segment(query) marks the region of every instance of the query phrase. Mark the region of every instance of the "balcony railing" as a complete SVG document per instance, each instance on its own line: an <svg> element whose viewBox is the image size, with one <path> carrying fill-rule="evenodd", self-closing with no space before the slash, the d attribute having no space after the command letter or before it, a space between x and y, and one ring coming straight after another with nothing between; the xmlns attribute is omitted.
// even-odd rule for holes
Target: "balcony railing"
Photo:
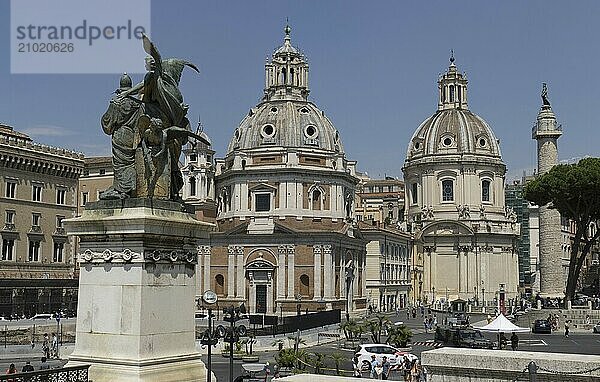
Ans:
<svg viewBox="0 0 600 382"><path fill-rule="evenodd" d="M28 232L33 233L42 233L42 227L38 225L32 225L30 231Z"/></svg>
<svg viewBox="0 0 600 382"><path fill-rule="evenodd" d="M64 227L56 227L55 230L54 235L62 235L60 236L66 235L66 232Z"/></svg>
<svg viewBox="0 0 600 382"><path fill-rule="evenodd" d="M70 367L66 367L58 369L42 370L33 372L4 375L0 375L0 382L89 382L88 373L89 365L83 365L85 366Z"/></svg>

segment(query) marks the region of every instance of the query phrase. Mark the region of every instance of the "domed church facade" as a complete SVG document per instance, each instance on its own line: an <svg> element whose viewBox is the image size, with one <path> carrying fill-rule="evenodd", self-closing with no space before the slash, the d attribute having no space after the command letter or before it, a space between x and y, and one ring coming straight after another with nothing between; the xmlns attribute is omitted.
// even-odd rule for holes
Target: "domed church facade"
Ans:
<svg viewBox="0 0 600 382"><path fill-rule="evenodd" d="M458 70L452 56L449 68L438 80L439 95L437 111L420 125L410 139L403 169L406 188L406 207L408 223L415 235L416 253L416 274L414 284L415 298L430 302L459 299L472 301L477 304L491 304L500 289L506 290L506 299L516 297L518 285L518 255L516 251L519 228L515 213L505 206L504 189L506 166L502 160L499 143L489 125L480 117L469 110L467 94L467 79Z"/></svg>
<svg viewBox="0 0 600 382"><path fill-rule="evenodd" d="M353 220L353 202L358 179L355 174L356 162L346 159L339 132L322 110L309 100L309 66L306 57L291 44L290 29L287 25L283 45L275 51L265 65L265 86L263 99L248 112L234 132L224 158L217 160L215 172L215 194L218 230L211 235L210 245L201 247L199 276L204 289L213 289L219 296L220 304L245 302L251 313L284 315L337 308L352 315L366 308L365 287L365 243Z"/></svg>

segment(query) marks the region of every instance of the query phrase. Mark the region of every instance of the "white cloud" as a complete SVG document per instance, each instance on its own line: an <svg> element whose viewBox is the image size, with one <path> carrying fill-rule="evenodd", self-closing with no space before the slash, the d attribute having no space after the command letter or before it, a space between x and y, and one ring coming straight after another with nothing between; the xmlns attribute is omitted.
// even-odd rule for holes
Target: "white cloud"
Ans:
<svg viewBox="0 0 600 382"><path fill-rule="evenodd" d="M43 137L56 136L54 137L62 136L66 136L71 134L70 130L64 127L51 125L36 125L23 130L24 133L34 137Z"/></svg>

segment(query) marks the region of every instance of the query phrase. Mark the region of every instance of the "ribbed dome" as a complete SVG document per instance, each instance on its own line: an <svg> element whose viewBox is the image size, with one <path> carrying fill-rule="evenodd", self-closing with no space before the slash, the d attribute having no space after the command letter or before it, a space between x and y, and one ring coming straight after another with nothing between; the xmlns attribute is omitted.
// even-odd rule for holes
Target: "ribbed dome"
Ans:
<svg viewBox="0 0 600 382"><path fill-rule="evenodd" d="M482 118L468 110L458 109L447 109L438 111L422 123L415 132L410 141L407 154L407 160L414 159L419 157L440 154L473 154L491 156L500 158L501 154L498 142L491 128Z"/></svg>
<svg viewBox="0 0 600 382"><path fill-rule="evenodd" d="M343 148L339 134L329 119L312 102L287 100L276 100L264 102L253 108L236 129L228 147L227 154L235 150L245 150L257 148L281 147L290 148L321 149L333 152L343 153Z"/></svg>

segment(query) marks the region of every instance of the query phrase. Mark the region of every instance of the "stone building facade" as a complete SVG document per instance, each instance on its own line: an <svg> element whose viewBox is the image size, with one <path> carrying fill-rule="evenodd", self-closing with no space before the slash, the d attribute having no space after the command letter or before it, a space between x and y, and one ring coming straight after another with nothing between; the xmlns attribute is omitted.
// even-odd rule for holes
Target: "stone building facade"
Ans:
<svg viewBox="0 0 600 382"><path fill-rule="evenodd" d="M316 311L337 308L350 314L366 310L365 257L365 240L353 221L355 189L358 182L354 162L346 158L339 133L324 112L309 100L308 63L304 55L291 44L290 28L286 26L284 43L273 54L265 66L265 82L264 97L258 105L251 108L234 132L225 157L216 161L215 186L218 230L210 235L210 242L200 248L200 285L217 293L221 304L245 302L250 312L277 315L295 314L299 311Z"/></svg>
<svg viewBox="0 0 600 382"><path fill-rule="evenodd" d="M75 216L77 209L77 181L83 171L84 163L82 154L33 142L30 137L6 125L0 125L0 200L2 252L0 263L0 315L31 315L41 312L54 312L62 309L75 310L77 299L77 280L74 276L75 249L73 239L66 236L62 220Z"/></svg>
<svg viewBox="0 0 600 382"><path fill-rule="evenodd" d="M506 208L504 196L504 183L506 168L502 160L498 141L489 125L480 117L468 110L467 79L458 70L452 57L448 70L439 78L438 110L418 127L408 145L408 150L403 169L407 192L406 201L408 223L415 235L416 247L415 285L417 300L449 300L460 299L486 303L492 300L502 284L507 292L507 298L517 297L519 283L517 243L519 229L514 211Z"/></svg>
<svg viewBox="0 0 600 382"><path fill-rule="evenodd" d="M371 222L372 221L384 223L398 227L404 219L404 198L405 190L403 181L389 177L382 179L373 179L362 173L359 177L361 180L357 188L357 193L355 209L356 219L359 221Z"/></svg>
<svg viewBox="0 0 600 382"><path fill-rule="evenodd" d="M360 222L358 223L364 238L369 241L366 246L366 282L367 304L373 311L391 311L409 306L412 281L412 258L413 240L411 234L398 230L392 225L387 226L383 224Z"/></svg>
<svg viewBox="0 0 600 382"><path fill-rule="evenodd" d="M199 220L210 222L216 222L216 210L214 176L215 172L214 157L215 151L211 149L211 146L199 141L190 141L182 151L184 158L184 162L181 170L184 181L184 185L181 192L182 196L186 203L194 206L196 211L196 215ZM209 142L210 140L206 133L201 130L196 132Z"/></svg>

